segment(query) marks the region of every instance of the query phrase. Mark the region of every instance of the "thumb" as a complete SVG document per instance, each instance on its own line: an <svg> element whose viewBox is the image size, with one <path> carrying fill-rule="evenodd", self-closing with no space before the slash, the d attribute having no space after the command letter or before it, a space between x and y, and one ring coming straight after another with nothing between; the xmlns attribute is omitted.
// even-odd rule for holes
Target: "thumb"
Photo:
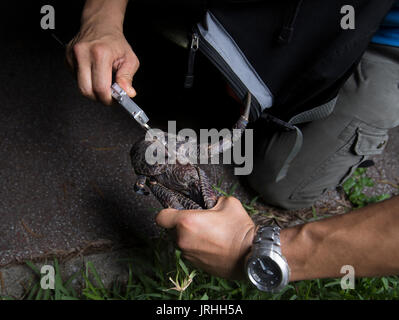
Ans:
<svg viewBox="0 0 399 320"><path fill-rule="evenodd" d="M129 97L133 97L136 96L136 92L134 88L132 86L133 77L137 70L138 70L139 64L137 58L129 60L126 61L120 66L115 75L115 79L118 84L125 90Z"/></svg>
<svg viewBox="0 0 399 320"><path fill-rule="evenodd" d="M181 213L180 211L172 208L166 208L168 209L164 209L159 212L156 218L156 223L160 226L168 229L176 227L176 225L178 218Z"/></svg>

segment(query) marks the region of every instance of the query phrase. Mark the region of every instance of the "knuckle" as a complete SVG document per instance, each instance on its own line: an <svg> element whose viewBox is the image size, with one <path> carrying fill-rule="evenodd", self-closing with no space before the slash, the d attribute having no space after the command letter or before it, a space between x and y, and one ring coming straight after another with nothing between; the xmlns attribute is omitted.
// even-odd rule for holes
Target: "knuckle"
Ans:
<svg viewBox="0 0 399 320"><path fill-rule="evenodd" d="M130 64L132 68L138 69L140 65L140 62L136 55L133 52L129 55L128 56L129 58L127 60L129 64Z"/></svg>
<svg viewBox="0 0 399 320"><path fill-rule="evenodd" d="M82 55L83 51L87 50L86 49L86 44L82 42L78 42L72 45L72 50L74 54L77 58Z"/></svg>
<svg viewBox="0 0 399 320"><path fill-rule="evenodd" d="M134 66L138 69L140 66L140 62L138 58L136 57L135 56L134 62Z"/></svg>
<svg viewBox="0 0 399 320"><path fill-rule="evenodd" d="M226 200L229 204L233 205L237 205L242 203L236 198L232 196L229 196Z"/></svg>
<svg viewBox="0 0 399 320"><path fill-rule="evenodd" d="M181 216L183 217L179 220L178 227L183 230L188 231L186 230L191 230L195 228L193 219L192 218L190 215L184 215L186 216Z"/></svg>
<svg viewBox="0 0 399 320"><path fill-rule="evenodd" d="M196 218L196 216L189 214L187 214L179 219L179 220L176 227L177 227L178 234L184 237L188 237L191 238L195 237L198 233L201 226Z"/></svg>
<svg viewBox="0 0 399 320"><path fill-rule="evenodd" d="M163 221L163 217L165 214L164 210L166 209L161 210L157 215L156 214L155 221L158 225L159 224Z"/></svg>
<svg viewBox="0 0 399 320"><path fill-rule="evenodd" d="M93 97L91 90L90 90L87 88L83 86L79 86L79 89L82 95L88 98L92 99Z"/></svg>
<svg viewBox="0 0 399 320"><path fill-rule="evenodd" d="M100 44L96 44L91 47L91 53L94 59L96 60L100 60L107 56L108 52L108 48L106 45Z"/></svg>
<svg viewBox="0 0 399 320"><path fill-rule="evenodd" d="M123 85L124 84L130 85L133 80L133 76L129 73L125 72L126 73L121 73L116 76L116 81L121 81ZM127 82L129 83L126 83Z"/></svg>
<svg viewBox="0 0 399 320"><path fill-rule="evenodd" d="M107 87L103 85L96 85L93 89L94 93L99 96L101 97L105 97L107 96L109 91Z"/></svg>

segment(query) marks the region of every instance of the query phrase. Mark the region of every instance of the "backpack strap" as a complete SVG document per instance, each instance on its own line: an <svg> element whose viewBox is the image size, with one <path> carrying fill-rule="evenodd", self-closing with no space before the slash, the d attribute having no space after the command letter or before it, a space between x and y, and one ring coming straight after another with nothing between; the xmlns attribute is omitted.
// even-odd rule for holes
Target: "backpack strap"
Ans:
<svg viewBox="0 0 399 320"><path fill-rule="evenodd" d="M329 116L333 111L338 97L336 97L324 104L315 108L305 111L291 118L288 123L295 125L295 124L299 124L312 121L323 119Z"/></svg>
<svg viewBox="0 0 399 320"><path fill-rule="evenodd" d="M289 154L284 162L282 167L276 177L276 182L278 182L285 178L288 172L290 166L292 162L295 158L301 149L303 142L303 135L300 129L296 125L312 121L319 120L323 119L329 116L333 111L337 101L337 97L324 104L315 108L305 111L291 118L287 123L291 124L296 132L296 137L294 145L291 150Z"/></svg>

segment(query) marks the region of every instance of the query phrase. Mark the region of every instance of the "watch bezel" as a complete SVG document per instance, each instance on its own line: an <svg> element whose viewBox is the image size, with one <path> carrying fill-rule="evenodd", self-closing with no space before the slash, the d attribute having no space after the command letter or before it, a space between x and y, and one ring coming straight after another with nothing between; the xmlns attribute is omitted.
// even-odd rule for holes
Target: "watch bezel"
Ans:
<svg viewBox="0 0 399 320"><path fill-rule="evenodd" d="M269 251L269 254L253 255L248 259L246 266L247 273L248 277L252 284L256 286L260 290L266 292L275 293L279 292L288 284L289 280L290 271L286 260L283 256L278 253L274 251ZM250 263L257 260L259 258L268 258L278 265L280 271L281 277L280 282L276 286L271 288L270 286L261 283L255 280L252 274L250 267Z"/></svg>

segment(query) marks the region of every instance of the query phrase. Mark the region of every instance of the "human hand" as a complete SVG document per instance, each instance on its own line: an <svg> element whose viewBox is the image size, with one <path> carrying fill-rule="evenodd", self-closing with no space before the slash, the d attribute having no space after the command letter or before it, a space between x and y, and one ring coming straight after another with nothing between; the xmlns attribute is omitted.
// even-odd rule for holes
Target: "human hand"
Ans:
<svg viewBox="0 0 399 320"><path fill-rule="evenodd" d="M255 225L241 204L239 200L233 197L221 197L213 208L209 210L177 210L169 208L163 210L157 215L156 220L157 224L168 229L172 228L176 228L177 236L177 245L181 248L183 256L195 265L211 274L225 278L242 278L244 274L244 261L250 250L255 232Z"/></svg>
<svg viewBox="0 0 399 320"><path fill-rule="evenodd" d="M136 92L132 86L133 77L139 67L139 60L126 40L121 27L110 23L106 23L96 20L92 20L82 25L81 29L77 35L71 40L67 46L66 58L68 63L76 73L79 89L83 95L93 100L97 100L109 106L112 102L111 90L112 78L112 72L115 71L115 80L127 93L131 97L135 96Z"/></svg>

